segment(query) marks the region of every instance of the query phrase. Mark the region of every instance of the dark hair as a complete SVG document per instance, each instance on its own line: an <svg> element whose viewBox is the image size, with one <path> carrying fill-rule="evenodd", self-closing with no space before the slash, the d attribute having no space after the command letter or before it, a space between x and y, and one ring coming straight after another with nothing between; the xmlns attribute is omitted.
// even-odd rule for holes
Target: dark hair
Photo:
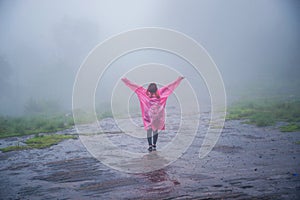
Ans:
<svg viewBox="0 0 300 200"><path fill-rule="evenodd" d="M159 94L158 93L157 85L154 83L150 83L147 90L147 97L148 95L151 99L153 96L154 94L156 98L160 98Z"/></svg>

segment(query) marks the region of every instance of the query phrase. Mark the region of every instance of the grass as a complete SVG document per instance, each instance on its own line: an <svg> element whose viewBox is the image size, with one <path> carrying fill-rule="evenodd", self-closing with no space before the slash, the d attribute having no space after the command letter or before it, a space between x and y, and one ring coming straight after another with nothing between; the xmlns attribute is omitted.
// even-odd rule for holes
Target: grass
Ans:
<svg viewBox="0 0 300 200"><path fill-rule="evenodd" d="M0 117L0 138L28 135L41 133L56 132L62 130L64 130L73 126L74 124L72 116L66 116L61 114L59 115L52 116L42 115L24 116L20 117Z"/></svg>
<svg viewBox="0 0 300 200"><path fill-rule="evenodd" d="M62 140L69 139L74 139L75 137L76 136L68 135L64 135L52 134L54 135L37 136L27 140L25 143L30 147L33 148L44 148L49 147L62 141Z"/></svg>
<svg viewBox="0 0 300 200"><path fill-rule="evenodd" d="M240 102L230 107L229 106L227 119L238 119L245 120L245 123L254 124L260 127L274 125L278 122L287 122L288 124L279 128L283 132L300 131L300 101L296 100L284 101L274 101L264 99L266 100L260 100L244 102Z"/></svg>
<svg viewBox="0 0 300 200"><path fill-rule="evenodd" d="M5 148L1 148L0 150L3 152L16 151L28 149L30 148L27 146L9 146Z"/></svg>
<svg viewBox="0 0 300 200"><path fill-rule="evenodd" d="M35 134L44 133L55 132L71 128L74 124L73 116L69 115L67 116L63 114L35 114L33 115L17 117L8 117L0 116L0 138L14 137ZM89 123L94 122L98 117L98 120L112 116L111 112L105 112L97 113L97 118L90 114L83 111L82 110L79 116L83 118L76 119L76 123Z"/></svg>
<svg viewBox="0 0 300 200"><path fill-rule="evenodd" d="M18 146L20 145L15 146L11 146L4 148L0 149L2 152L6 152L20 150L36 148L40 149L42 148L46 148L51 146L57 144L63 140L68 139L74 139L77 137L75 136L69 135L65 135L51 134L53 135L48 135L36 136L25 141L26 145L27 146Z"/></svg>
<svg viewBox="0 0 300 200"><path fill-rule="evenodd" d="M280 129L282 132L291 132L300 131L300 126L299 124L291 123L285 126L281 126Z"/></svg>

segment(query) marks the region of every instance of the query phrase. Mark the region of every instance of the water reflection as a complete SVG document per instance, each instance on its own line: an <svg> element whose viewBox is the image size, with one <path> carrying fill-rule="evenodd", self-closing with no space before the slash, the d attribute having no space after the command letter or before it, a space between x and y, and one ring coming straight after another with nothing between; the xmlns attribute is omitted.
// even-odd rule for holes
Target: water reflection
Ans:
<svg viewBox="0 0 300 200"><path fill-rule="evenodd" d="M144 170L142 171L146 172L150 172L150 173L154 171L159 170L166 166L169 162L166 158L162 156L160 152L156 151L154 151L148 154L145 154L140 160L140 164L138 165L142 165Z"/></svg>
<svg viewBox="0 0 300 200"><path fill-rule="evenodd" d="M154 183L157 183L169 180L169 177L164 168L162 169L150 172L143 174L147 179Z"/></svg>
<svg viewBox="0 0 300 200"><path fill-rule="evenodd" d="M162 198L161 194L162 195L167 195L172 191L174 187L174 183L171 180L169 176L165 167L158 169L150 171L146 173L142 173L141 176L145 177L146 185L145 183L145 188L143 191L145 196L150 195L148 196ZM144 165L146 164L151 166L153 169L157 166L163 166L167 163L168 163L166 159L157 152L152 152L144 156L142 160Z"/></svg>

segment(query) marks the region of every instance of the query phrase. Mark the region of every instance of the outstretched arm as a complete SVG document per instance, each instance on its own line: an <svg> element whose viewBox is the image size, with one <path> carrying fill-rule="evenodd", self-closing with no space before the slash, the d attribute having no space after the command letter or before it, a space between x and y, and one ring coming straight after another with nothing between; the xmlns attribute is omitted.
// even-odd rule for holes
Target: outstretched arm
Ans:
<svg viewBox="0 0 300 200"><path fill-rule="evenodd" d="M135 91L139 88L143 86L140 86L132 82L126 78L122 78L122 80L125 84L126 85L132 90Z"/></svg>
<svg viewBox="0 0 300 200"><path fill-rule="evenodd" d="M161 88L160 91L159 90L161 96L169 96L176 88L184 78L184 77L181 76L179 77L173 82L169 84L168 85Z"/></svg>

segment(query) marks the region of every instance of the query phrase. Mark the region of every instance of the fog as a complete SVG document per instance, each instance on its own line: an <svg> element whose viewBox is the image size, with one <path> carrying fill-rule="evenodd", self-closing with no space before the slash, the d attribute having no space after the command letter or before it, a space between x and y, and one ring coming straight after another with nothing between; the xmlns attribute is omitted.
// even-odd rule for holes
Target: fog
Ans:
<svg viewBox="0 0 300 200"><path fill-rule="evenodd" d="M72 103L72 91L77 71L88 54L94 47L108 38L119 33L136 28L147 27L159 27L177 30L193 38L206 49L220 70L226 88L228 101L234 100L250 90L255 94L261 90L295 97L299 97L300 47L300 2L296 0L264 0L236 0L222 1L214 0L200 1L166 0L106 1L71 1L47 0L43 1L33 0L23 1L10 0L0 2L0 115L14 115L27 114L26 105L35 101L50 101L62 110L70 111ZM175 56L165 52L159 52L152 49L139 52L134 52L121 58L111 65L111 72L99 82L97 93L99 104L104 103L109 100L109 93L122 74L118 73L118 66L123 65L127 71L138 65L151 62L168 64L170 66L178 65L178 69L186 63ZM194 85L199 85L198 98L206 86L201 80L193 80L192 72L185 77ZM102 96L107 93L107 99L98 97L100 92Z"/></svg>

